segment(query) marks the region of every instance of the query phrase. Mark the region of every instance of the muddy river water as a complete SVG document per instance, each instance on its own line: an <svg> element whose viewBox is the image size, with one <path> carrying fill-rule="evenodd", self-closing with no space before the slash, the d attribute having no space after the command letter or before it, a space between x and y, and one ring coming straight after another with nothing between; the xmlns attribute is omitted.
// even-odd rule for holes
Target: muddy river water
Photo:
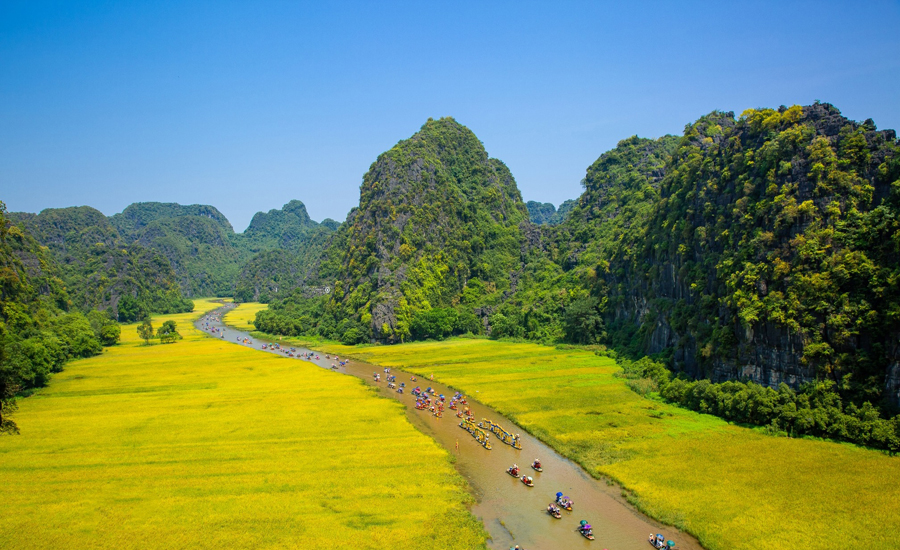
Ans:
<svg viewBox="0 0 900 550"><path fill-rule="evenodd" d="M420 378L412 383L410 374L392 368L398 386L403 381L408 389L402 394L387 388L384 368L353 360L347 365L332 369L335 360L320 354L318 359L286 359L306 362L341 373L359 377L368 384L380 387L380 393L403 402L413 425L433 438L456 457L456 468L467 480L477 500L471 512L482 520L492 539L488 546L497 549L507 549L517 545L526 550L576 549L649 550L648 535L658 533L676 541L678 549L698 550L702 548L695 539L670 527L663 526L635 510L621 499L619 487L592 478L578 465L560 455L490 408L467 396L468 406L479 423L484 417L499 424L509 432L521 434L522 450L517 450L499 440L494 434L490 435L492 450L487 450L459 426L460 420L451 409L445 409L443 418L435 418L426 410L415 410L415 397L407 392L417 386L434 388L437 394L445 394L448 404L455 391L443 384ZM196 327L231 344L248 346L262 352L261 345L275 342L251 337L248 333L223 325L219 319L231 306L225 306L198 321ZM554 500L557 492L562 492L574 501L573 512L563 511L562 519L555 519L546 512L547 505ZM505 469L517 463L521 473L534 477L534 487L527 487L519 480L507 474ZM583 518L592 525L596 540L588 542L575 531ZM536 472L529 466L536 457L542 461L543 473ZM373 371L381 374L381 382L373 381ZM245 338L252 340L252 345L239 343ZM281 351L267 351L284 356ZM311 350L296 348L301 353Z"/></svg>

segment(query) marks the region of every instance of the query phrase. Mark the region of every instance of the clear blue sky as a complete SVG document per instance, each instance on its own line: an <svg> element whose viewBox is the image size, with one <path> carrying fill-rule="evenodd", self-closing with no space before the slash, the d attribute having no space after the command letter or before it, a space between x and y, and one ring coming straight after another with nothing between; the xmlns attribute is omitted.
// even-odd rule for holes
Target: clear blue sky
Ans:
<svg viewBox="0 0 900 550"><path fill-rule="evenodd" d="M356 2L43 2L0 2L0 197L13 212L86 204L112 215L134 201L205 203L218 207L241 232L254 212L278 207L294 197L305 202L314 220L329 217L342 221L357 201L361 177L378 154L417 131L428 117L452 116L475 131L491 155L510 166L525 199L557 203L579 196L584 169L619 140L635 134L648 137L681 132L685 124L710 111L830 101L852 119L873 118L880 128L900 128L900 2L833 2L521 2Z"/></svg>

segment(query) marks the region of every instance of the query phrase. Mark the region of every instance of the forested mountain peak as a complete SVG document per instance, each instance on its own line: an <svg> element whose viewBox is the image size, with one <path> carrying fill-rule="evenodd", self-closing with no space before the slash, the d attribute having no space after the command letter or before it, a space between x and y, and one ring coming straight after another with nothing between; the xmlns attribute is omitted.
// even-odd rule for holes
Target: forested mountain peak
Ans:
<svg viewBox="0 0 900 550"><path fill-rule="evenodd" d="M274 248L292 249L301 244L315 233L321 231L329 232L335 230L339 224L327 218L320 224L311 219L303 202L295 199L290 201L280 209L272 209L267 212L258 212L254 215L248 228L243 234L255 249Z"/></svg>
<svg viewBox="0 0 900 550"><path fill-rule="evenodd" d="M295 199L290 201L280 209L272 209L267 212L257 212L253 217L246 232L264 231L276 222L282 222L286 219L292 222L300 225L311 226L318 225L309 217L304 203Z"/></svg>
<svg viewBox="0 0 900 550"><path fill-rule="evenodd" d="M451 118L429 119L417 133L378 156L364 177L360 190L360 202L334 236L319 271L319 280L336 287L329 308L335 323L343 322L343 326L335 329L341 335L351 328L360 339L376 338L392 341L409 337L414 314L459 303L465 289L468 314L488 295L510 289L510 275L521 266L521 233L519 225L528 221L528 213L511 173L501 161L490 158L475 133Z"/></svg>
<svg viewBox="0 0 900 550"><path fill-rule="evenodd" d="M569 217L572 223L583 223L596 218L612 219L622 214L621 209L641 203L649 203L654 201L658 192L659 182L664 174L666 165L680 140L678 137L668 135L657 139L650 139L634 136L620 141L615 148L601 155L587 170L586 175L582 183L585 190L579 198Z"/></svg>
<svg viewBox="0 0 900 550"><path fill-rule="evenodd" d="M237 278L234 297L239 300L267 302L284 296L303 285L311 268L318 262L328 239L340 225L333 220L327 219L318 224L309 217L304 203L298 200L291 200L281 208L255 214L248 228L237 240L256 254L246 262Z"/></svg>
<svg viewBox="0 0 900 550"><path fill-rule="evenodd" d="M143 202L131 204L120 213L116 214L111 217L112 222L126 238L133 238L135 233L154 221L185 216L198 216L212 220L224 230L229 233L233 232L232 226L225 216L213 206L196 204L190 205L183 205L176 203Z"/></svg>
<svg viewBox="0 0 900 550"><path fill-rule="evenodd" d="M66 253L74 247L89 247L98 243L111 246L117 241L118 233L103 213L89 206L54 208L44 209L38 214L19 212L9 214L10 218L25 226L41 243L59 253Z"/></svg>

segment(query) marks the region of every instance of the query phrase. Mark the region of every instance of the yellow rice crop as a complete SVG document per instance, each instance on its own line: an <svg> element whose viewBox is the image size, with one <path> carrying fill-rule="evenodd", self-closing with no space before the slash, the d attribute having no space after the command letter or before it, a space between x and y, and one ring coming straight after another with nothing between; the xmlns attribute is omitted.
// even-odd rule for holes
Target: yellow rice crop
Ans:
<svg viewBox="0 0 900 550"><path fill-rule="evenodd" d="M379 397L359 381L303 362L258 352L206 337L189 325L196 313L158 317L175 320L186 339L171 345L140 346L134 325L123 327L123 343L94 358L73 362L37 395L23 400L16 418L23 435L0 438L0 547L7 549L115 549L366 548L483 548L484 530L465 507L469 498L444 449L409 425L400 404ZM198 299L197 311L209 310L215 305Z"/></svg>
<svg viewBox="0 0 900 550"><path fill-rule="evenodd" d="M720 419L639 397L612 375L618 368L613 361L584 351L557 349L539 345L464 339L388 346L362 346L318 345L318 349L387 366L402 367L425 377L430 375L493 406L593 473L613 477L630 491L632 500L647 513L696 534L706 548L727 550L756 549L778 550L816 547L862 549L899 547L895 536L888 540L886 534L900 529L900 459L846 444L766 436L758 431L731 425Z"/></svg>
<svg viewBox="0 0 900 550"><path fill-rule="evenodd" d="M267 309L267 305L253 302L240 304L237 308L230 311L225 315L223 320L229 325L244 331L254 331L256 327L251 323L255 320L256 312Z"/></svg>

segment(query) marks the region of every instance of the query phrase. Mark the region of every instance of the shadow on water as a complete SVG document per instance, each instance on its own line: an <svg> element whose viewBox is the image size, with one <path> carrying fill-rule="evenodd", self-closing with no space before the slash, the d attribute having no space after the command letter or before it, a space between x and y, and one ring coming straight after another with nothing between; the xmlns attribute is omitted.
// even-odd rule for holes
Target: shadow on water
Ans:
<svg viewBox="0 0 900 550"><path fill-rule="evenodd" d="M497 549L507 549L517 544L527 550L546 550L562 548L590 548L616 550L648 550L648 534L661 533L676 540L678 549L699 550L703 547L693 538L670 527L665 527L637 511L621 499L621 488L592 478L578 465L563 457L504 417L467 395L468 405L478 423L485 418L499 424L509 432L521 434L522 450L514 449L490 433L491 450L487 450L466 431L459 427L460 419L455 416L456 411L445 409L443 418L436 418L428 411L415 409L415 397L407 392L417 386L435 388L436 395L445 394L448 404L455 391L443 384L420 378L413 383L410 374L393 369L397 385L404 381L408 390L402 394L388 388L384 368L354 360L344 366L331 367L338 362L321 354L318 359L293 359L360 378L366 383L378 387L381 395L397 399L406 406L407 415L413 425L432 437L455 457L457 470L466 478L477 500L471 510L483 523L492 538L488 546ZM261 345L279 342L251 337L248 333L222 325L221 316L233 306L224 306L194 324L208 334L205 324L217 331L213 336L236 345L244 345L262 352ZM574 500L573 512L564 511L561 519L552 518L545 510L558 491ZM534 478L534 487L528 487L504 471L516 462L521 472ZM588 541L575 532L582 518L592 524L596 540ZM529 466L536 457L541 460L543 472L535 472ZM245 338L253 340L252 346L239 343ZM381 375L381 382L373 381L375 371ZM296 348L299 353L312 351L305 348ZM283 356L282 351L265 350Z"/></svg>

